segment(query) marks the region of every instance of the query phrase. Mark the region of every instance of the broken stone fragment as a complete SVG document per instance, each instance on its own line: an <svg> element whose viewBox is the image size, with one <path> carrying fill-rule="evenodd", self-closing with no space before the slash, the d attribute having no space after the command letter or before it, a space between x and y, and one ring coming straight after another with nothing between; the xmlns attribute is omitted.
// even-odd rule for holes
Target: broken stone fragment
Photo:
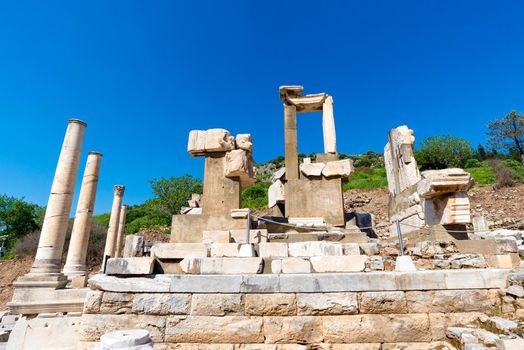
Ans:
<svg viewBox="0 0 524 350"><path fill-rule="evenodd" d="M210 129L206 131L198 130L192 130L189 135L187 151L193 156L201 156L207 153L218 152L226 152L235 149L235 140L226 129Z"/></svg>
<svg viewBox="0 0 524 350"><path fill-rule="evenodd" d="M285 181L285 178L286 170L284 166L273 173L272 178L272 182L274 182L278 180Z"/></svg>
<svg viewBox="0 0 524 350"><path fill-rule="evenodd" d="M327 162L324 167L322 171L322 175L328 178L331 177L339 177L346 178L350 176L353 171L353 162L349 159L342 159L344 160L333 161Z"/></svg>
<svg viewBox="0 0 524 350"><path fill-rule="evenodd" d="M285 200L285 189L284 185L281 180L277 180L269 187L268 192L268 206L269 208L273 208L277 203L286 201Z"/></svg>
<svg viewBox="0 0 524 350"><path fill-rule="evenodd" d="M300 171L306 176L321 176L323 170L325 166L325 163L312 163L306 164L308 163L303 163L301 164L300 165Z"/></svg>
<svg viewBox="0 0 524 350"><path fill-rule="evenodd" d="M253 146L251 134L237 134L235 138L237 148L240 149L250 152L252 152L252 148Z"/></svg>
<svg viewBox="0 0 524 350"><path fill-rule="evenodd" d="M455 168L449 168L451 169L433 170L422 172L422 180L417 185L417 191L423 198L431 198L436 196L440 196L444 194L456 192L464 192L469 190L473 184L473 180L470 174L461 169Z"/></svg>
<svg viewBox="0 0 524 350"><path fill-rule="evenodd" d="M237 149L226 153L224 175L229 178L234 177L239 177L243 188L247 187L255 183L256 179L254 170L253 161L250 153L242 149Z"/></svg>

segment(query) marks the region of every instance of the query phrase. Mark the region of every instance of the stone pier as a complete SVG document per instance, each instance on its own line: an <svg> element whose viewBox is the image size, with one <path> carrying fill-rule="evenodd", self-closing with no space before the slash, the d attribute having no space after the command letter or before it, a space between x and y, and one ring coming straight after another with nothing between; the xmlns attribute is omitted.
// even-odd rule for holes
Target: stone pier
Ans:
<svg viewBox="0 0 524 350"><path fill-rule="evenodd" d="M118 229L120 220L120 213L122 205L122 201L125 189L125 186L121 185L114 185L114 198L111 213L104 252L104 256L115 257L117 242Z"/></svg>
<svg viewBox="0 0 524 350"><path fill-rule="evenodd" d="M121 208L119 218L119 224L117 238L116 253L115 257L121 257L123 256L124 234L125 225L126 221L127 205L122 205Z"/></svg>
<svg viewBox="0 0 524 350"><path fill-rule="evenodd" d="M64 244L74 191L79 164L86 123L77 119L70 119L57 166L42 228L35 260L29 273L21 277L14 283L15 287L30 286L61 288L67 283L67 277L61 273L61 262Z"/></svg>
<svg viewBox="0 0 524 350"><path fill-rule="evenodd" d="M90 152L88 157L81 188L68 252L66 261L63 272L70 278L77 276L86 276L86 258L89 239L91 231L93 213L98 183L102 154L97 152Z"/></svg>

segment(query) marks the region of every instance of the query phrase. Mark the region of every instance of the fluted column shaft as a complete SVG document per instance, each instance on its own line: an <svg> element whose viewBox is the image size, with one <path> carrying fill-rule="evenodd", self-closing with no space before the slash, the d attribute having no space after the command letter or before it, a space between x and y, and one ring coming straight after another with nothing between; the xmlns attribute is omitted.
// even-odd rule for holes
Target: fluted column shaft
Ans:
<svg viewBox="0 0 524 350"><path fill-rule="evenodd" d="M101 162L102 154L95 152L90 152L88 156L77 206L66 262L63 272L70 277L73 276L84 276L87 274L86 267L86 259L88 246L92 225L94 206L95 202Z"/></svg>
<svg viewBox="0 0 524 350"><path fill-rule="evenodd" d="M107 235L104 253L104 257L106 256L115 257L116 249L116 243L118 231L120 211L121 210L123 195L124 195L125 187L121 185L114 185L114 198L111 213Z"/></svg>
<svg viewBox="0 0 524 350"><path fill-rule="evenodd" d="M122 204L119 217L119 224L117 236L116 251L115 256L118 257L122 257L124 240L124 232L126 221L127 206Z"/></svg>
<svg viewBox="0 0 524 350"><path fill-rule="evenodd" d="M30 272L32 274L60 274L63 249L71 207L79 164L82 145L87 124L80 120L70 118L55 174L42 228L37 251L33 265Z"/></svg>

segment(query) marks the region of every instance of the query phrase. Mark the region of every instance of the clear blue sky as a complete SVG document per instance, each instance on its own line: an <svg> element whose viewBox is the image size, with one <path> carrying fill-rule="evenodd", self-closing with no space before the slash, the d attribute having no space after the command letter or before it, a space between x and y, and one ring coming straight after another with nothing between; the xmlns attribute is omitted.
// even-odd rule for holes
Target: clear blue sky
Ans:
<svg viewBox="0 0 524 350"><path fill-rule="evenodd" d="M104 153L96 209L97 213L108 211L111 205L113 184L126 184L125 203L139 204L151 196L148 180L157 177L179 176L189 172L200 178L203 172L203 160L191 158L186 152L187 135L191 129L226 128L233 133L253 133L256 161L262 162L283 154L283 109L278 97L278 85L302 84L306 93L327 92L334 96L338 151L346 153L361 153L369 150L382 151L390 128L407 123L414 130L418 140L430 135L451 134L468 139L474 146L486 140L484 132L487 122L514 109L524 110L524 5L517 1L216 1L4 1L0 4L0 193L24 197L33 203L46 204L67 121L71 116L88 122L78 181L79 186L88 150ZM321 152L323 148L320 115L306 114L299 117L299 150L305 152Z"/></svg>

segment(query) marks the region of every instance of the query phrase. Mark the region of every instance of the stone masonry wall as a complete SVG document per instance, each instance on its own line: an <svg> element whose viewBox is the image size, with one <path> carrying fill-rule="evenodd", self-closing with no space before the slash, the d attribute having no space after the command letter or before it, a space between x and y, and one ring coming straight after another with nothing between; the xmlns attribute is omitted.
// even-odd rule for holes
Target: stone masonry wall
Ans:
<svg viewBox="0 0 524 350"><path fill-rule="evenodd" d="M92 290L86 299L82 324L82 341L97 341L102 334L115 329L144 328L148 330L156 344L163 343L171 344L168 349L363 349L391 349L395 343L414 343L413 348L424 348L420 343L437 345L446 338L445 332L447 327L474 323L481 314L502 314L502 296L499 289L457 289L453 290L310 293L235 293L213 294L187 293L127 293ZM251 347L238 344L260 344Z"/></svg>

